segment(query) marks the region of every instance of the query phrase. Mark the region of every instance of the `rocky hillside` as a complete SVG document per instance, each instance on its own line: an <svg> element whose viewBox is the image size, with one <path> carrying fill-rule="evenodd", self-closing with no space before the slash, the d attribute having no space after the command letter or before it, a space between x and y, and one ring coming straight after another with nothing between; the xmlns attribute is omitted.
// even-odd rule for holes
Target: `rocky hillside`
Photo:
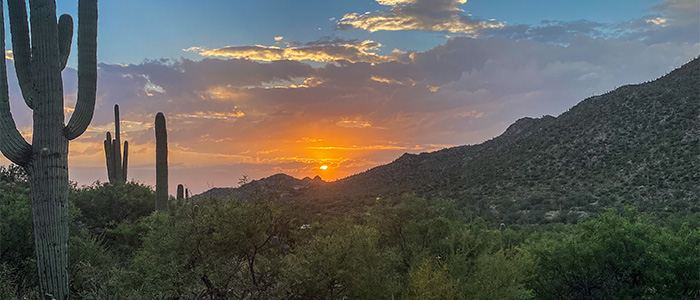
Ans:
<svg viewBox="0 0 700 300"><path fill-rule="evenodd" d="M403 193L412 193L429 197L452 198L469 214L495 222L522 223L540 223L556 221L574 222L579 218L608 207L619 207L630 204L663 217L669 214L700 210L700 61L695 59L682 67L652 82L621 87L609 93L589 98L557 117L525 118L518 120L501 135L479 145L454 147L430 153L405 154L393 162L334 182L306 179L300 180L281 174L253 182L238 189L227 191L238 197L246 197L261 189L278 191L282 198L322 212L334 211L341 213L381 199L395 199Z"/></svg>

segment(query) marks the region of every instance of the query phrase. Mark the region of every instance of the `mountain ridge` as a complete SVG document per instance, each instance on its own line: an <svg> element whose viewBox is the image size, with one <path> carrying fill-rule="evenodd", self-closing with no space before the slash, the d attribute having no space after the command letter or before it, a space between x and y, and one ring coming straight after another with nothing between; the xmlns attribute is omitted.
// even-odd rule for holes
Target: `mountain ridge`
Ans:
<svg viewBox="0 0 700 300"><path fill-rule="evenodd" d="M540 118L525 117L514 122L501 135L479 144L452 147L428 153L414 154L405 153L394 161L333 182L318 181L314 184L285 175L278 174L249 183L239 188L225 190L236 198L248 197L261 188L280 191L288 201L314 206L321 211L325 209L359 207L382 198L395 198L406 192L428 197L442 197L454 199L461 207L477 216L490 220L523 223L558 221L574 221L579 217L611 207L633 204L645 210L666 214L681 210L700 210L700 145L700 59L696 59L654 81L623 86L607 93L587 98L556 117L546 115ZM205 197L215 196L209 191L201 195Z"/></svg>

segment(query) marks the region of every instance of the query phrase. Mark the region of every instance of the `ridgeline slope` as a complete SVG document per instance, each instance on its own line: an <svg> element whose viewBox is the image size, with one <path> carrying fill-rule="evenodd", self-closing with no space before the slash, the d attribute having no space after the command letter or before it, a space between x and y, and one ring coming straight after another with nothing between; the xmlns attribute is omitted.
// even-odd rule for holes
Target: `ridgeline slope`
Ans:
<svg viewBox="0 0 700 300"><path fill-rule="evenodd" d="M212 189L199 197L217 197L228 195L239 198L249 197L262 190L277 191L280 197L319 213L342 213L382 199L397 199L401 194L412 193L422 196L454 199L467 213L495 222L520 223L574 222L580 217L612 207L631 205L660 216L700 210L700 59L696 59L656 80L647 83L623 86L605 94L588 98L557 117L525 118L516 121L502 135L478 145L460 146L429 153L405 154L391 163L333 182L307 178L301 180L282 174L254 181L236 189Z"/></svg>

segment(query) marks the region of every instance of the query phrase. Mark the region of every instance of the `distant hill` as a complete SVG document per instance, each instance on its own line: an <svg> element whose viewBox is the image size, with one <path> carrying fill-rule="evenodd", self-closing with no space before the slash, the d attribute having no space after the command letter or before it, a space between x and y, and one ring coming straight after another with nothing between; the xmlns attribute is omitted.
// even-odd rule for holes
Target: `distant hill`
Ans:
<svg viewBox="0 0 700 300"><path fill-rule="evenodd" d="M405 154L391 163L333 182L307 178L300 180L281 174L254 181L237 189L216 189L205 192L201 197L217 197L229 195L239 198L248 197L261 190L277 191L281 198L321 213L342 213L382 199L395 199L403 193L414 193L421 196L451 198L468 213L495 222L520 223L575 222L579 217L611 207L619 207L630 204L663 217L668 214L700 211L700 60L696 59L653 82L624 86L603 95L588 98L557 117L523 118L514 123L500 136L478 145L455 147L429 153Z"/></svg>

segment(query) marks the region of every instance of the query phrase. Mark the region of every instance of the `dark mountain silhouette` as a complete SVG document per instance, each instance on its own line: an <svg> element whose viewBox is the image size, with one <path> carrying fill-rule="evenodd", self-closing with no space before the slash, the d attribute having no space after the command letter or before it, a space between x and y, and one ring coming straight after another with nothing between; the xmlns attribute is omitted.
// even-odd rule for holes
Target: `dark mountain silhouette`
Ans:
<svg viewBox="0 0 700 300"><path fill-rule="evenodd" d="M200 195L204 197L228 194L238 198L245 198L260 190L277 191L281 198L325 213L334 212L342 213L382 199L395 199L404 193L413 193L421 196L451 198L468 213L494 222L535 223L554 221L576 221L579 217L611 207L634 205L659 215L700 210L700 62L697 58L680 68L652 82L624 86L605 94L588 98L557 117L523 118L514 123L500 136L477 145L455 147L430 153L405 154L391 163L333 182L307 178L300 180L281 174L254 181L236 189L214 189Z"/></svg>

